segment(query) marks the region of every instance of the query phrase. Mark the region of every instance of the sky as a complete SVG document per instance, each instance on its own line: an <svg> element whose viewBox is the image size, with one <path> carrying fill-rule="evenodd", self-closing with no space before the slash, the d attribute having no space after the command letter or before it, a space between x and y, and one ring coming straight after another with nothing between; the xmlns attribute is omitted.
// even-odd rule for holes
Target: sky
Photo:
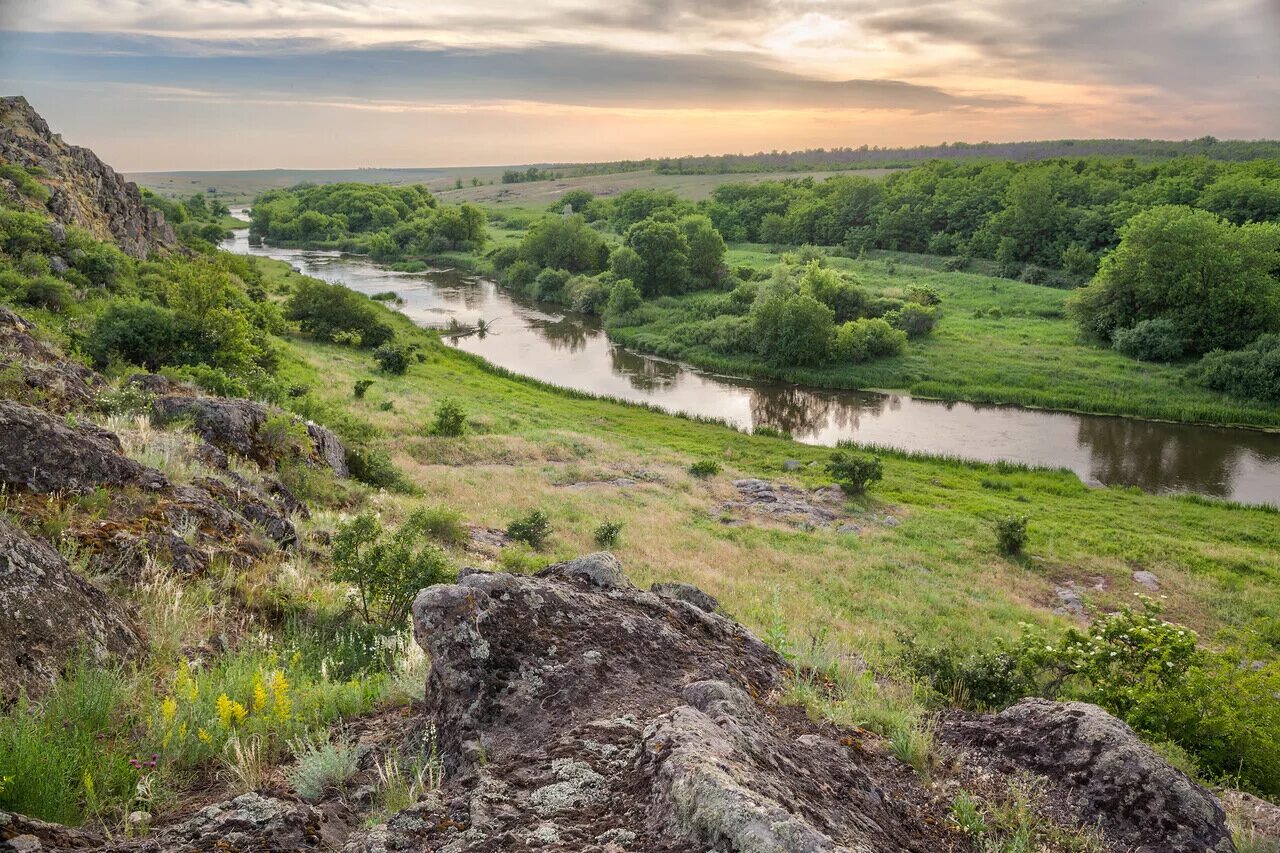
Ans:
<svg viewBox="0 0 1280 853"><path fill-rule="evenodd" d="M23 94L68 141L90 147L122 171L502 165L865 145L886 146L1057 138L1275 138L1280 137L1280 0L971 0L967 2L885 0L343 0L0 0L0 94Z"/></svg>

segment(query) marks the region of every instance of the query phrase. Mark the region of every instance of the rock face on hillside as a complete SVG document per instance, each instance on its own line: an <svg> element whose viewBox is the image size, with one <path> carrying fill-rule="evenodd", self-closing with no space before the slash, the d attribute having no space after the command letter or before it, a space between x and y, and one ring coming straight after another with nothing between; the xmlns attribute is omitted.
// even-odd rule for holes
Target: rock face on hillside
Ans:
<svg viewBox="0 0 1280 853"><path fill-rule="evenodd" d="M84 365L66 359L52 347L35 337L33 324L11 310L0 305L0 375L7 378L0 381L3 396L20 398L25 402L39 403L45 409L62 412L89 405L103 383L101 377Z"/></svg>
<svg viewBox="0 0 1280 853"><path fill-rule="evenodd" d="M0 611L4 628L0 633L0 705L14 701L20 690L35 698L54 683L63 667L84 653L91 663L105 664L111 659L123 660L133 656L139 645L139 636L122 610L109 596L72 572L63 558L46 544L35 540L0 516Z"/></svg>
<svg viewBox="0 0 1280 853"><path fill-rule="evenodd" d="M207 442L223 451L236 454L264 466L273 466L280 452L275 439L269 437L262 431L269 418L281 411L248 400L180 394L167 394L155 398L153 405L153 416L161 422L189 417L195 429ZM325 427L312 423L304 423L294 420L305 431L309 442L308 461L328 467L339 477L349 477L345 447L337 436Z"/></svg>
<svg viewBox="0 0 1280 853"><path fill-rule="evenodd" d="M970 750L972 756L1001 772L1028 770L1069 786L1068 795L1086 823L1100 822L1108 837L1134 853L1195 853L1234 850L1223 809L1214 796L1169 765L1141 741L1127 725L1096 706L1084 703L1061 703L1040 699L1026 699L998 714L982 716L952 715L941 728L942 739Z"/></svg>
<svg viewBox="0 0 1280 853"><path fill-rule="evenodd" d="M683 600L633 588L612 555L598 554L548 568L534 578L469 571L457 584L428 588L413 606L415 635L432 662L425 699L450 778L445 787L379 829L356 836L346 846L350 853L390 850L518 850L532 846L551 851L752 851L756 853L949 849L944 816L913 781L911 770L868 746L863 735L811 722L797 709L777 705L771 697L791 673L787 663L738 624Z"/></svg>
<svg viewBox="0 0 1280 853"><path fill-rule="evenodd" d="M12 182L0 177L0 191L19 206L46 208L62 225L74 225L88 231L99 239L114 241L129 254L143 259L153 252L173 249L178 246L176 235L160 213L144 206L137 185L127 181L88 149L66 144L22 96L0 98L0 162L41 170L37 178L51 193L45 203L23 197Z"/></svg>

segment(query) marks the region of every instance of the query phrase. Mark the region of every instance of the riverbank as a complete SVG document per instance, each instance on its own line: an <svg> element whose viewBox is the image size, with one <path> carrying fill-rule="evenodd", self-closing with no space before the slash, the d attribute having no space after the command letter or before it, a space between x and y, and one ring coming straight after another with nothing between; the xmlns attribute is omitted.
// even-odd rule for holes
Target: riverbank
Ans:
<svg viewBox="0 0 1280 853"><path fill-rule="evenodd" d="M501 529L517 515L539 507L548 513L555 531L548 551L526 557L541 562L593 550L595 529L607 520L623 526L617 553L641 583L681 579L707 588L757 631L781 633L800 647L812 641L878 659L900 630L965 649L1014 633L1017 622L1055 623L1064 593L1101 607L1116 607L1140 591L1132 572L1153 571L1172 615L1213 636L1224 630L1280 619L1280 513L1198 498L1150 496L1133 489L1090 489L1070 473L883 451L884 479L868 496L845 504L848 530L812 529L729 507L742 499L732 481L752 476L812 489L830 483L822 468L831 449L746 433L621 402L596 399L508 373L445 345L400 313L387 311L401 339L419 344L427 358L400 377L377 373L367 352L304 340L291 340L288 379L333 406L372 423L396 464L421 493L382 498L393 515L412 505L445 503L480 525ZM1010 514L1031 517L1027 556L1011 560L998 555L993 523ZM468 434L460 438L429 437L422 428L445 397L459 401L467 412ZM704 481L687 474L688 465L703 458L718 461L723 473ZM286 264L263 260L284 280L292 276ZM374 380L361 398L351 391L360 379Z"/></svg>

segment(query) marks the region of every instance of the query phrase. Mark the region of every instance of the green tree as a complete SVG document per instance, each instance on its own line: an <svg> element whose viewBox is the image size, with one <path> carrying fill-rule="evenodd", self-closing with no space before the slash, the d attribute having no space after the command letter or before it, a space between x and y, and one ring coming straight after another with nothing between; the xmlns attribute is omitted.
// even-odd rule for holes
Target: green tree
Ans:
<svg viewBox="0 0 1280 853"><path fill-rule="evenodd" d="M723 274L723 260L726 250L725 242L708 217L700 214L683 218L679 224L688 246L688 264L690 273L694 278L707 285L714 284Z"/></svg>
<svg viewBox="0 0 1280 853"><path fill-rule="evenodd" d="M1175 323L1190 353L1202 353L1215 348L1236 349L1249 343L1264 333L1280 330L1280 284L1273 275L1280 266L1280 227L1268 222L1234 226L1211 213L1180 206L1160 206L1138 214L1124 228L1119 246L1104 257L1096 279L1068 304L1084 331L1108 342L1119 329L1127 329L1146 319L1167 318Z"/></svg>
<svg viewBox="0 0 1280 853"><path fill-rule="evenodd" d="M808 366L818 364L827 359L832 341L834 325L834 312L828 307L812 297L804 294L784 295L776 293L757 302L752 311L752 322L758 351L767 361L780 366Z"/></svg>
<svg viewBox="0 0 1280 853"><path fill-rule="evenodd" d="M583 216L577 214L569 216L545 216L532 226L521 241L519 252L521 258L543 268L563 269L572 272L599 272L605 268L609 257L608 245L603 236L588 225Z"/></svg>
<svg viewBox="0 0 1280 853"><path fill-rule="evenodd" d="M630 276L646 296L674 294L684 291L689 278L689 244L682 231L676 224L647 219L633 225L627 232L626 245L639 257L639 266Z"/></svg>

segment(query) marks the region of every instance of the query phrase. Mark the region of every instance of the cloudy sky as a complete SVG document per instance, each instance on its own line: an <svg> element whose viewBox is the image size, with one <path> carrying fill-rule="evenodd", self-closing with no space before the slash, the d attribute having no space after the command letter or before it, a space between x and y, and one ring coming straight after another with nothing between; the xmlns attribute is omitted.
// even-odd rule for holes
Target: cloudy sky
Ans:
<svg viewBox="0 0 1280 853"><path fill-rule="evenodd" d="M925 2L898 0L235 0L0 0L0 91L24 94L69 141L90 146L122 170L482 165L803 148L1072 137L1280 137L1280 0L985 0Z"/></svg>

